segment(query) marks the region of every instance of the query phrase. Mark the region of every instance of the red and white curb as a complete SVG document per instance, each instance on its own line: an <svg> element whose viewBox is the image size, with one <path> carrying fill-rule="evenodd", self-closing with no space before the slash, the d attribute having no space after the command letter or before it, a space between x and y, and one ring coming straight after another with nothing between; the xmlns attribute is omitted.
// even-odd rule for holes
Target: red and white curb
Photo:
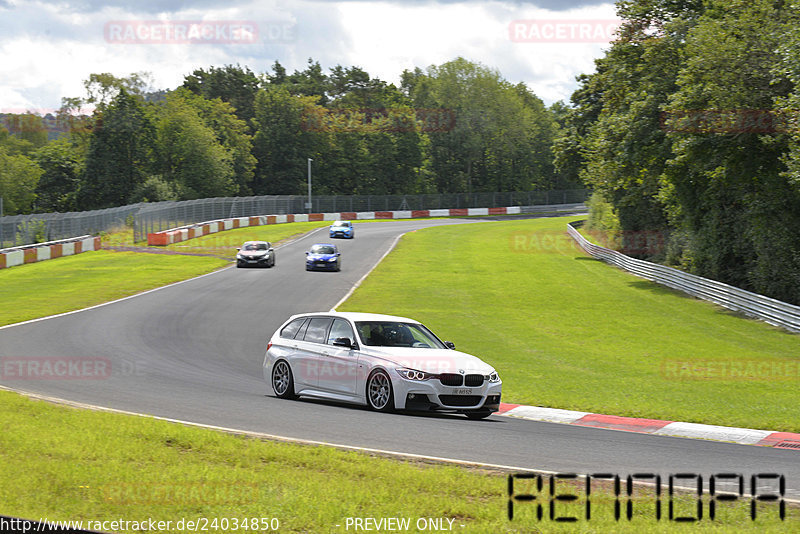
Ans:
<svg viewBox="0 0 800 534"><path fill-rule="evenodd" d="M667 436L730 442L748 445L755 445L800 450L800 433L791 433L670 421L597 414L586 412L502 403L500 409L496 414L538 421L559 423Z"/></svg>
<svg viewBox="0 0 800 534"><path fill-rule="evenodd" d="M401 219L412 219L435 217L453 217L516 214L521 213L521 207L500 207L496 208L462 208L419 210L390 211L350 212L299 214L252 216L209 221L161 231L148 234L148 246L165 246L210 234L241 227L300 222L348 220Z"/></svg>

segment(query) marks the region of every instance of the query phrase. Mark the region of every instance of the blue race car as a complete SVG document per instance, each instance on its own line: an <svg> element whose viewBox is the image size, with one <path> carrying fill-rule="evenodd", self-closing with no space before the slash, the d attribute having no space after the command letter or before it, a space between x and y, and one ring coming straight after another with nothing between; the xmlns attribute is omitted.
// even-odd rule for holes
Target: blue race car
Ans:
<svg viewBox="0 0 800 534"><path fill-rule="evenodd" d="M306 254L306 270L327 270L340 271L341 267L341 255L338 251L336 245L330 244L314 244Z"/></svg>
<svg viewBox="0 0 800 534"><path fill-rule="evenodd" d="M329 227L329 234L330 238L340 237L354 239L354 227L350 221L336 221Z"/></svg>

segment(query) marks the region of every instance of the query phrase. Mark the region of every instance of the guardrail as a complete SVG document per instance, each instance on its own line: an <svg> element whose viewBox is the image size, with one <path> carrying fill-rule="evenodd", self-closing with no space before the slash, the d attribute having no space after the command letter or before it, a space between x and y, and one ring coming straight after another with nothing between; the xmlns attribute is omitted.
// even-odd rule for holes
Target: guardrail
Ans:
<svg viewBox="0 0 800 534"><path fill-rule="evenodd" d="M727 308L794 332L800 332L800 307L748 291L720 282L683 272L677 269L630 257L619 252L592 243L582 236L573 225L584 223L580 221L567 224L567 230L571 237L591 256L618 267L640 277L674 288L701 299L710 301Z"/></svg>
<svg viewBox="0 0 800 534"><path fill-rule="evenodd" d="M101 248L101 238L86 235L77 237L61 240L9 248L0 250L0 269L66 256L97 250Z"/></svg>

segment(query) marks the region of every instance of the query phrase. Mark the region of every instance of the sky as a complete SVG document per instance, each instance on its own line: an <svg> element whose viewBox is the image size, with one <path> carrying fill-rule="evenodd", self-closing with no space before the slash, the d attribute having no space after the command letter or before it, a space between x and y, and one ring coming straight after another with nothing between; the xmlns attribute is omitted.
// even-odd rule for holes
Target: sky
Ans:
<svg viewBox="0 0 800 534"><path fill-rule="evenodd" d="M239 64L258 74L270 71L276 60L290 72L305 69L309 58L319 62L326 73L336 65L361 67L373 77L398 85L403 70L439 65L460 56L495 69L510 83L523 82L548 105L559 100L567 101L577 87L575 76L594 71L594 59L601 57L611 41L616 21L614 4L603 0L527 0L488 1L428 0L351 1L299 0L295 1L253 0L121 0L0 0L0 112L13 113L32 111L42 115L60 107L62 97L85 97L82 83L92 73L109 73L123 77L135 72L150 72L151 90L176 88L194 69Z"/></svg>

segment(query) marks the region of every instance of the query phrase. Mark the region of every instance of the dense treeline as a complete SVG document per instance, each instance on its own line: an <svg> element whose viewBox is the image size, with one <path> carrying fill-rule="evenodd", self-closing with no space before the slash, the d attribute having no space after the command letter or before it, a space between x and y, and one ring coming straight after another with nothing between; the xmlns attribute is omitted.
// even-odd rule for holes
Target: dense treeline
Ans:
<svg viewBox="0 0 800 534"><path fill-rule="evenodd" d="M618 14L624 21L617 40L597 63L594 74L581 76L565 121L565 133L555 141L556 163L563 169L578 169L583 180L594 190L591 223L598 227L637 242L628 249L702 275L788 301L800 304L800 137L798 114L800 107L800 8L791 2L778 0L625 0L617 3ZM641 238L651 238L650 248L643 248Z"/></svg>
<svg viewBox="0 0 800 534"><path fill-rule="evenodd" d="M496 71L460 58L443 65L403 72L400 88L373 77L358 67L335 66L327 74L310 58L306 69L289 74L278 61L263 75L237 65L197 70L185 77L182 85L170 91L148 92L148 75L136 74L121 78L108 74L93 74L84 82L85 96L65 99L56 121L64 134L52 140L51 118L27 114L5 116L0 131L0 197L4 197L6 214L97 209L137 202L267 194L306 194L307 159L312 157L314 194L396 194L530 190L580 187L576 171L556 172L551 147L561 129L559 109L549 110L525 85L509 83ZM92 116L82 115L76 110L93 105Z"/></svg>

